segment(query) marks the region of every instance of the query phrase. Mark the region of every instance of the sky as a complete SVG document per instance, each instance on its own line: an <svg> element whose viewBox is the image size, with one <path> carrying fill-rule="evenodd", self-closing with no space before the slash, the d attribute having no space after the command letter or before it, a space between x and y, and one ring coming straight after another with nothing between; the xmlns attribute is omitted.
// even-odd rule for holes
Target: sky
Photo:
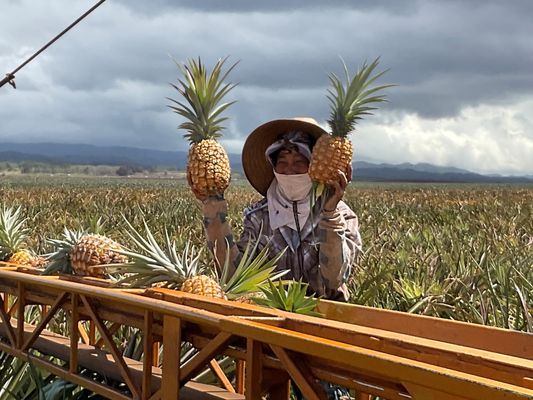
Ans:
<svg viewBox="0 0 533 400"><path fill-rule="evenodd" d="M397 85L384 91L389 101L359 123L351 136L357 160L392 163L424 163L462 168L485 174L533 175L533 2L529 0L401 0L280 0L264 1L242 0L108 0L82 22L16 74L16 91L7 85L0 88L0 143L54 142L128 146L164 150L185 150L189 146L178 126L183 120L169 108L170 98L180 99L172 85L180 76L175 63L198 57L210 68L219 58L229 56L227 65L239 61L228 80L239 85L227 96L229 101L237 100L228 110L222 143L229 153L240 153L245 137L258 125L276 118L311 116L326 128L330 107L327 97L329 74L343 75L341 57L353 74L364 62L380 57L379 71L387 71L377 83ZM12 71L38 49L97 2L85 0L0 0L0 75Z"/></svg>

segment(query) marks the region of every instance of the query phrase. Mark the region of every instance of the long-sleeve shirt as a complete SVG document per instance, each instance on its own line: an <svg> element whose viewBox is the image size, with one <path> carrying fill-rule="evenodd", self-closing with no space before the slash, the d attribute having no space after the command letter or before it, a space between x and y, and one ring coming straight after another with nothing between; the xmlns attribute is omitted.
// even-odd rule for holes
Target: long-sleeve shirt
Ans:
<svg viewBox="0 0 533 400"><path fill-rule="evenodd" d="M283 278L301 280L309 284L310 291L326 298L337 300L348 300L346 284L354 259L361 250L361 242L357 216L342 200L334 211L320 211L317 204L304 226L299 231L285 226L272 230L270 226L269 213L266 198L244 211L243 231L239 240L235 243L227 218L227 204L225 200L211 198L204 202L203 211L206 234L210 248L214 251L216 259L221 261L225 260L228 242L230 253L230 263L236 265L248 243L259 241L257 252L267 245L269 249L269 254L272 258L285 251L277 263L277 270L290 270Z"/></svg>

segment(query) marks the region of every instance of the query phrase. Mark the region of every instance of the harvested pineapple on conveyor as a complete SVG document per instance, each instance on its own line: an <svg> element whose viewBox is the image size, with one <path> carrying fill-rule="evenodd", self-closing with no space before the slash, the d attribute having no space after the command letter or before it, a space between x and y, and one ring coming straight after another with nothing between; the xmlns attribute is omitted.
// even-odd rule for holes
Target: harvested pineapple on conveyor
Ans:
<svg viewBox="0 0 533 400"><path fill-rule="evenodd" d="M55 247L55 251L48 255L48 263L44 273L51 274L59 272L64 273L72 273L82 276L89 276L101 278L106 278L106 273L105 264L110 264L127 262L127 257L119 252L123 248L120 244L105 236L98 234L91 234L81 231L70 230L65 228L63 235L63 239L52 239L48 242Z"/></svg>
<svg viewBox="0 0 533 400"><path fill-rule="evenodd" d="M0 210L0 261L5 261L12 264L28 267L38 267L44 264L44 258L36 255L28 248L26 242L29 229L25 227L26 219L22 216L20 207L15 208L3 206Z"/></svg>
<svg viewBox="0 0 533 400"><path fill-rule="evenodd" d="M144 233L139 232L126 219L127 229L127 234L135 245L135 249L123 250L119 252L128 257L130 261L107 266L109 272L120 276L119 283L135 287L147 287L154 286L175 289L194 294L215 298L246 301L249 296L255 294L260 294L262 285L266 285L269 280L276 280L286 272L275 272L277 261L280 257L269 258L266 249L256 254L256 244L250 243L232 275L229 260L225 263L219 275L215 274L215 265L211 267L201 262L201 252L188 241L185 248L180 251L176 250L176 244L165 230L165 241L159 244L148 226L144 221Z"/></svg>

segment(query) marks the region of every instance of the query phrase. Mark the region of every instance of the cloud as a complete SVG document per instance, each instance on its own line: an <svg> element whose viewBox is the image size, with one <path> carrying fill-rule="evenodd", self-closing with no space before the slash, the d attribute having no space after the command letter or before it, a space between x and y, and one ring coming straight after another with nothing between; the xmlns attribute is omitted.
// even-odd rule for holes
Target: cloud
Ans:
<svg viewBox="0 0 533 400"><path fill-rule="evenodd" d="M420 117L416 114L394 113L386 113L376 121L369 118L352 137L356 152L363 158L371 158L396 163L408 160L413 163L429 163L445 166L451 165L480 173L493 174L497 173L510 174L533 174L533 118L528 110L533 108L533 99L519 101L510 105L482 105L463 109L457 116L434 119Z"/></svg>
<svg viewBox="0 0 533 400"><path fill-rule="evenodd" d="M467 158L473 170L489 170L478 151L486 152L502 170L515 171L521 167L507 163L510 153L522 155L522 149L529 149L526 133L503 140L498 138L511 132L512 120L524 132L531 131L533 124L522 105L533 99L533 45L530 39L533 33L529 18L533 11L533 4L529 1L410 1L403 2L342 0L330 2L307 0L256 2L247 0L219 1L122 0L105 3L70 32L17 74L17 91L7 86L0 88L0 140L34 141L41 139L72 142L123 144L164 149L186 146L176 128L182 120L167 108L168 98L177 95L168 83L177 80L178 72L169 55L179 61L199 56L210 66L221 56L230 55L230 61L241 60L230 79L240 84L228 97L239 101L227 111L230 120L226 133L226 144L237 152L246 134L259 124L273 118L308 115L325 122L329 112L326 96L329 72L342 73L340 55L353 71L364 61L381 55L380 69L389 69L380 83L396 83L397 87L387 90L389 102L363 125L389 135L378 140L392 140L396 132L427 132L416 137L420 143L416 151L395 141L386 161L405 161L427 159L428 150L439 146L438 161L465 164ZM0 40L0 68L10 71L87 9L86 1L54 0L50 2L7 1L0 18L3 34ZM381 144L366 143L370 152ZM480 122L485 134L474 128ZM483 111L484 120L475 116Z"/></svg>

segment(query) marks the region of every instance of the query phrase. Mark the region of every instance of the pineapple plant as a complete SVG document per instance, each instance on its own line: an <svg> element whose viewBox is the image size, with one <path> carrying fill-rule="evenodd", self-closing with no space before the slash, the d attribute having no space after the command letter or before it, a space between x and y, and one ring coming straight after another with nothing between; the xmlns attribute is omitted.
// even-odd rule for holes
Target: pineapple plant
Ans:
<svg viewBox="0 0 533 400"><path fill-rule="evenodd" d="M264 296L254 299L257 304L272 308L274 308L289 312L313 316L323 316L315 310L319 300L318 298L306 296L308 284L298 281L293 280L289 281L278 281L276 284L269 280L268 287L261 287Z"/></svg>
<svg viewBox="0 0 533 400"><path fill-rule="evenodd" d="M329 77L332 88L328 89L331 111L328 123L331 133L330 135L322 135L317 141L313 149L312 158L309 168L309 175L317 185L323 187L337 176L337 170L344 172L348 178L353 155L352 144L348 136L355 128L357 122L377 108L369 105L386 101L385 95L376 95L376 93L392 85L386 85L370 87L377 79L383 75L386 71L381 72L372 76L373 72L379 63L379 57L369 65L365 62L352 78L345 63L343 61L346 83L332 73Z"/></svg>
<svg viewBox="0 0 533 400"><path fill-rule="evenodd" d="M23 266L38 267L42 265L45 260L41 257L36 255L28 249L26 242L29 229L25 227L26 219L22 217L20 207L15 209L4 205L0 210L0 261L5 261L12 264Z"/></svg>
<svg viewBox="0 0 533 400"><path fill-rule="evenodd" d="M187 168L187 180L196 196L205 197L222 194L229 185L231 173L229 159L224 149L216 140L222 136L221 132L224 128L221 124L228 119L220 116L233 102L221 103L222 99L237 85L224 82L230 72L238 63L234 63L226 72L222 71L227 57L217 61L210 74L200 59L196 60L191 60L184 64L176 63L183 76L178 85L171 84L185 100L184 102L169 98L174 104L169 106L172 110L186 119L178 128L183 129L187 132L184 136L190 143Z"/></svg>
<svg viewBox="0 0 533 400"><path fill-rule="evenodd" d="M284 275L288 271L274 272L276 264L281 254L272 259L268 260L268 247L263 248L256 257L252 256L256 253L258 243L248 245L234 273L230 276L229 250L219 277L211 271L215 270L200 262L201 254L188 240L184 250L180 255L176 249L176 244L165 230L165 239L163 247L158 244L145 221L144 224L145 236L140 233L126 220L128 228L127 233L140 251L123 250L119 252L129 257L130 262L108 266L108 271L124 275L117 283L137 287L143 287L155 285L179 290L190 293L216 298L235 300L251 294L260 292L260 286L266 283L268 279L275 280Z"/></svg>
<svg viewBox="0 0 533 400"><path fill-rule="evenodd" d="M119 252L123 247L113 240L103 235L97 234L91 234L84 231L68 230L70 229L64 228L63 239L51 239L48 241L56 250L48 255L48 264L43 274L51 274L59 272L66 273L73 273L77 275L104 278L106 277L106 272L104 264L127 262L127 257Z"/></svg>

